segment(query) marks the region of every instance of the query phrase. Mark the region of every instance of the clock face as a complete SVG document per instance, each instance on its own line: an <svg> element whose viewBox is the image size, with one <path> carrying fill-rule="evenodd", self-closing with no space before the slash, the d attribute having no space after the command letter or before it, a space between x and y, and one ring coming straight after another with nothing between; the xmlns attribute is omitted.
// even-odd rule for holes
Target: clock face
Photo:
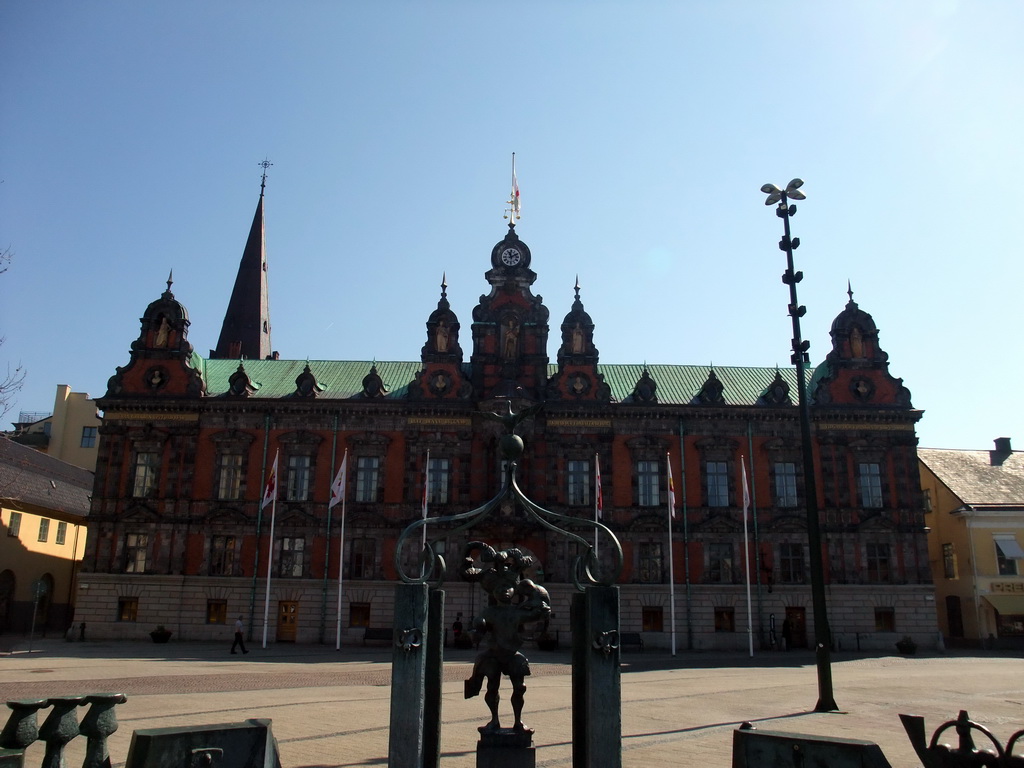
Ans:
<svg viewBox="0 0 1024 768"><path fill-rule="evenodd" d="M501 260L505 265L510 267L518 265L522 259L522 255L520 251L513 247L508 247L502 251L500 256Z"/></svg>

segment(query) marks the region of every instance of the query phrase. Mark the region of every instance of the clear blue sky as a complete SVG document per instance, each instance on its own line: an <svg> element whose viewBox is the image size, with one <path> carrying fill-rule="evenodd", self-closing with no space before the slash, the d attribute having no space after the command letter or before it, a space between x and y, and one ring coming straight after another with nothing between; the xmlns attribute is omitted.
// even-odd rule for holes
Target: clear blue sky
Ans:
<svg viewBox="0 0 1024 768"><path fill-rule="evenodd" d="M863 2L361 2L11 2L0 5L0 244L15 252L10 270L0 278L0 364L24 364L29 378L12 411L50 411L57 383L99 397L139 331L139 318L174 269L174 293L191 313L190 341L204 354L214 346L258 195L260 159L270 158L266 206L273 345L287 359L417 360L444 271L467 351L472 308L485 290L490 247L504 235L511 153L515 151L524 212L517 229L530 248L554 331L571 305L577 273L603 362L788 366L790 331L779 222L758 187L802 176L808 197L793 220L812 361L828 352L830 323L845 305L848 278L860 306L874 316L892 367L925 413L918 432L925 447L990 448L1004 434L1024 449L1024 416L1018 400L1024 373L1020 340L1024 175L1024 5L1016 0Z"/></svg>

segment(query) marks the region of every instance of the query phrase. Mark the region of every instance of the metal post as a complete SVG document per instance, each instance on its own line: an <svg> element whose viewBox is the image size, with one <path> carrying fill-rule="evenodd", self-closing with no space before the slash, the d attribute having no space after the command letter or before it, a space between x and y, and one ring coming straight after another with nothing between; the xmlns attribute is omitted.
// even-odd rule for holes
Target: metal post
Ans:
<svg viewBox="0 0 1024 768"><path fill-rule="evenodd" d="M792 343L793 354L791 359L796 368L799 416L800 423L806 519L807 524L818 686L819 697L814 710L820 712L838 710L833 694L830 661L830 639L824 584L824 574L813 446L811 440L810 415L805 372L809 357L807 353L810 344L801 338L800 319L806 312L806 307L799 305L796 286L803 278L802 272L794 271L793 250L799 246L799 239L791 238L790 217L796 213L796 206L789 204L789 198L801 200L806 196L798 190L803 183L800 179L793 179L784 191L767 183L761 190L769 195L766 204L778 203L776 215L784 221L784 235L778 246L787 254L787 269L781 280L790 287L789 315L792 319L793 336Z"/></svg>

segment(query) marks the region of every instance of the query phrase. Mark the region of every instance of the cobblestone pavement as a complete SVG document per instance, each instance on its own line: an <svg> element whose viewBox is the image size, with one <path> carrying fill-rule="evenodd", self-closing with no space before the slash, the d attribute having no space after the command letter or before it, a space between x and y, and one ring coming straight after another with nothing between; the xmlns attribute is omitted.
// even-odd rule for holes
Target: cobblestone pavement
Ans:
<svg viewBox="0 0 1024 768"><path fill-rule="evenodd" d="M919 657L836 655L832 667L835 698L841 713L814 713L818 683L813 656L804 652L760 654L751 659L741 654L682 653L675 657L658 651L625 655L622 680L624 766L730 766L732 731L746 719L761 729L865 739L879 743L894 768L919 766L897 717L902 712L924 715L929 732L965 708L1005 743L1013 732L1024 727L1024 661L1008 654L955 654ZM387 649L346 648L339 652L323 646L250 647L251 654L229 656L226 644L69 643L37 640L30 654L21 642L12 654L0 655L0 696L3 700L106 691L123 691L130 699L117 709L121 729L110 738L113 766L124 765L133 730L239 721L255 717L272 719L284 768L300 768L387 765L391 663ZM571 766L569 654L532 652L524 719L536 729L537 766ZM455 652L446 658L443 692L442 764L447 768L475 767L476 727L487 720L483 700L462 698L462 680L469 674L472 652ZM80 738L69 747L69 766L81 765ZM42 763L42 745L30 748L28 767ZM502 716L509 718L507 680L503 687Z"/></svg>

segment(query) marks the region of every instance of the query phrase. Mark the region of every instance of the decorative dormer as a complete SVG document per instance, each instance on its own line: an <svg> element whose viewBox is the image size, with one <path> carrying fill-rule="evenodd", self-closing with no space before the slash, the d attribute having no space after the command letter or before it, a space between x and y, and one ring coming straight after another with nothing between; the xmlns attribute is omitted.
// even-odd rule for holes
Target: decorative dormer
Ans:
<svg viewBox="0 0 1024 768"><path fill-rule="evenodd" d="M427 339L421 351L421 360L424 365L407 387L407 397L411 399L436 398L443 399L456 398L467 399L473 390L462 370L463 353L459 341L460 324L448 301L446 276L442 276L441 295L436 308L429 317L426 325Z"/></svg>
<svg viewBox="0 0 1024 768"><path fill-rule="evenodd" d="M657 383L650 374L646 364L637 382L630 397L630 401L636 403L657 403Z"/></svg>
<svg viewBox="0 0 1024 768"><path fill-rule="evenodd" d="M717 376L713 367L711 367L706 380L701 389L694 398L695 403L703 405L725 405L724 390L724 386Z"/></svg>
<svg viewBox="0 0 1024 768"><path fill-rule="evenodd" d="M780 371L776 367L775 376L771 383L763 390L758 400L758 405L777 406L792 405L792 399L790 396L790 388L787 382L782 379Z"/></svg>
<svg viewBox="0 0 1024 768"><path fill-rule="evenodd" d="M245 398L249 397L257 392L260 386L252 381L245 369L244 364L240 362L238 368L230 377L228 383L229 385L227 394L231 396Z"/></svg>
<svg viewBox="0 0 1024 768"><path fill-rule="evenodd" d="M562 342L557 355L558 371L548 382L547 395L548 400L596 400L606 402L611 398L610 389L597 369L598 351L593 342L594 323L585 309L580 297L580 284L577 276L575 287L575 298L571 309L561 324Z"/></svg>
<svg viewBox="0 0 1024 768"><path fill-rule="evenodd" d="M118 368L114 376L109 380L107 396L116 396L125 394L198 397L205 394L205 385L199 372L192 365L193 348L187 337L190 323L186 308L176 300L171 290L173 279L173 273L167 278L167 288L156 301L150 303L140 320L141 326L140 335L131 345L130 360L127 366Z"/></svg>
<svg viewBox="0 0 1024 768"><path fill-rule="evenodd" d="M816 369L809 390L810 397L818 405L886 405L911 407L910 393L900 380L889 374L888 356L879 345L879 333L872 317L854 302L852 288L848 285L849 300L845 308L834 320L831 329L832 347L823 364Z"/></svg>
<svg viewBox="0 0 1024 768"><path fill-rule="evenodd" d="M510 222L508 234L491 249L491 269L484 275L491 287L490 293L481 297L473 312L473 352L471 357L473 390L478 397L487 398L498 396L523 397L536 401L544 391L547 375L548 310L543 305L542 297L533 295L530 287L538 276L530 269L531 255L529 247L518 238L514 224Z"/></svg>
<svg viewBox="0 0 1024 768"><path fill-rule="evenodd" d="M373 364L369 373L362 379L362 391L360 396L366 398L382 398L386 395L388 391L385 387L382 379L379 374L375 364Z"/></svg>
<svg viewBox="0 0 1024 768"><path fill-rule="evenodd" d="M296 389L292 396L302 398L314 398L325 388L318 384L316 378L307 362L303 370L295 380Z"/></svg>

